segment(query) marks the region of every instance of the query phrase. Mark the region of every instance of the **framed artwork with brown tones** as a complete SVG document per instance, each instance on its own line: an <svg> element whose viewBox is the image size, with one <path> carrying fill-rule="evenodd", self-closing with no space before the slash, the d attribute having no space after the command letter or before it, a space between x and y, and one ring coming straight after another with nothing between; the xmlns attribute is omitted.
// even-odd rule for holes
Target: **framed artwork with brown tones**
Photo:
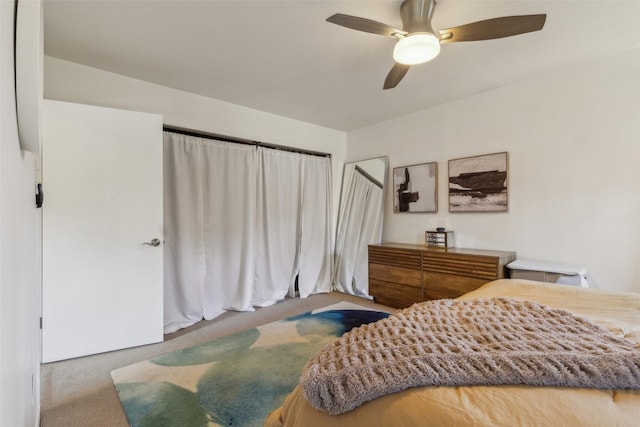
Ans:
<svg viewBox="0 0 640 427"><path fill-rule="evenodd" d="M497 153L449 160L448 169L449 193L449 212L503 212L508 211L508 152Z"/></svg>
<svg viewBox="0 0 640 427"><path fill-rule="evenodd" d="M394 200L394 213L406 212L425 213L433 213L437 212L437 163L433 162L407 166L397 167L393 169Z"/></svg>

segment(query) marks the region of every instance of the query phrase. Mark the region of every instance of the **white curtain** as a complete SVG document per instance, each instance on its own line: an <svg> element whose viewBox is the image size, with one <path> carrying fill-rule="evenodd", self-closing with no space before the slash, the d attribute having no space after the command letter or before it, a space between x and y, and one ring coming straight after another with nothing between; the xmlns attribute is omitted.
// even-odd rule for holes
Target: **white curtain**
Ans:
<svg viewBox="0 0 640 427"><path fill-rule="evenodd" d="M255 238L257 159L256 149L252 146L214 140L202 139L201 171L203 175L203 241L205 256L205 280L203 300L203 317L208 320L216 317L228 310L252 311L252 296L255 258Z"/></svg>
<svg viewBox="0 0 640 427"><path fill-rule="evenodd" d="M341 222L338 226L336 242L334 282L336 290L354 295L368 296L368 244L379 243L382 217L382 205L383 189L356 170L352 174L344 200L344 206L341 210Z"/></svg>
<svg viewBox="0 0 640 427"><path fill-rule="evenodd" d="M332 281L333 264L331 255L333 246L332 219L332 206L331 199L332 195L330 159L326 157L310 156L303 156L302 161L303 180L302 185L302 199L300 239L299 278L299 289L300 297L304 298L314 293L326 293L331 291Z"/></svg>
<svg viewBox="0 0 640 427"><path fill-rule="evenodd" d="M268 306L294 293L297 276L299 282L300 296L305 297L313 293L330 291L331 251L330 161L326 158L165 132L165 333L172 332L203 319L211 319L228 310L251 311L254 306Z"/></svg>
<svg viewBox="0 0 640 427"><path fill-rule="evenodd" d="M202 302L204 293L205 266L203 228L202 195L202 177L200 171L200 142L193 139L187 140L184 135L170 134L164 133L164 228L164 305L165 333L169 333L197 322L203 318Z"/></svg>
<svg viewBox="0 0 640 427"><path fill-rule="evenodd" d="M255 202L257 158L255 147L166 132L164 132L165 232L165 333L172 332L201 320L214 318L228 309L248 311L252 309L253 268L256 202Z"/></svg>
<svg viewBox="0 0 640 427"><path fill-rule="evenodd" d="M260 147L260 167L258 199L258 220L254 301L254 306L267 306L283 299L286 295L295 296L296 277L300 297L304 298L314 293L331 291L331 255L332 240L331 225L331 199L330 162L328 158L287 152Z"/></svg>
<svg viewBox="0 0 640 427"><path fill-rule="evenodd" d="M260 149L260 172L258 182L258 228L254 295L254 306L268 306L284 298L288 294L294 297L294 286L297 273L298 236L301 201L300 193L301 185L301 167L298 154L272 149Z"/></svg>

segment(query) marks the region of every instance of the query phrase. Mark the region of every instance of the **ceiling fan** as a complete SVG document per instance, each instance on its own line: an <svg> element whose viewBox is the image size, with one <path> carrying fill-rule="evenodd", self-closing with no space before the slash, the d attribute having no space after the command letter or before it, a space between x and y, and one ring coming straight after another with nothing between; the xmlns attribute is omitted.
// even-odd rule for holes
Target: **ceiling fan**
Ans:
<svg viewBox="0 0 640 427"><path fill-rule="evenodd" d="M365 32L396 38L397 42L394 48L393 57L396 63L386 77L383 88L388 89L393 88L401 81L408 71L411 65L416 65L432 60L440 53L440 44L457 42L486 40L507 37L540 30L543 28L546 18L546 14L511 16L502 17L479 21L436 31L432 28L431 21L437 0L404 0L400 8L400 13L403 26L402 30L393 27L373 20L339 13L333 15L326 19L330 23Z"/></svg>

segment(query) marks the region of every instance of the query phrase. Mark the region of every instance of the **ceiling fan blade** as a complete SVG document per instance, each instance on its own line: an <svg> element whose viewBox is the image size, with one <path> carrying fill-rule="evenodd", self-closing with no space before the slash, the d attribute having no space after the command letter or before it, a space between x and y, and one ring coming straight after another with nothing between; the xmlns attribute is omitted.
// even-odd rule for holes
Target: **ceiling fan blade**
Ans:
<svg viewBox="0 0 640 427"><path fill-rule="evenodd" d="M383 89L390 89L396 87L398 83L402 80L408 71L411 66L403 64L397 63L392 67L385 80L384 84Z"/></svg>
<svg viewBox="0 0 640 427"><path fill-rule="evenodd" d="M326 21L352 29L385 36L394 37L394 34L401 34L405 35L408 34L404 31L397 29L386 24L364 18L348 15L338 13L333 15L326 19Z"/></svg>
<svg viewBox="0 0 640 427"><path fill-rule="evenodd" d="M469 41L476 41L502 38L540 30L543 28L546 18L546 14L538 14L536 15L508 16L479 21L439 31L441 43L447 43Z"/></svg>

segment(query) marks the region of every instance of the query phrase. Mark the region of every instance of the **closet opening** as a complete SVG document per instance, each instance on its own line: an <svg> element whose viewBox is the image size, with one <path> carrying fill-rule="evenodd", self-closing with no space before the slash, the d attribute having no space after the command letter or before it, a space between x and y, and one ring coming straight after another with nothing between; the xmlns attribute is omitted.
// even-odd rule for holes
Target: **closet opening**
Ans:
<svg viewBox="0 0 640 427"><path fill-rule="evenodd" d="M204 319L209 320L229 311L253 311L257 308L272 305L289 297L305 298L313 294L330 292L333 267L333 258L331 158L329 154L164 126L164 146L164 296L165 333L170 333Z"/></svg>

